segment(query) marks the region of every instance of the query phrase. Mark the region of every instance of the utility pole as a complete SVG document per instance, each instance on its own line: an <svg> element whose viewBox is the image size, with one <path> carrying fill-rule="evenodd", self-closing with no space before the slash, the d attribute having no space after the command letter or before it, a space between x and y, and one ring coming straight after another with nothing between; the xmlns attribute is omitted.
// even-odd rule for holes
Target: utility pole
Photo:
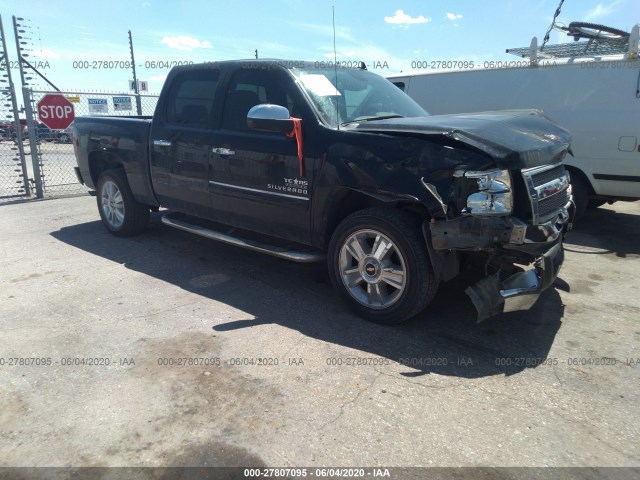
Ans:
<svg viewBox="0 0 640 480"><path fill-rule="evenodd" d="M138 82L136 74L136 66L134 56L132 37L131 31L129 29L128 34L129 42L133 75L134 93L135 91L137 113L140 117L142 115L142 111L141 98L140 98Z"/></svg>

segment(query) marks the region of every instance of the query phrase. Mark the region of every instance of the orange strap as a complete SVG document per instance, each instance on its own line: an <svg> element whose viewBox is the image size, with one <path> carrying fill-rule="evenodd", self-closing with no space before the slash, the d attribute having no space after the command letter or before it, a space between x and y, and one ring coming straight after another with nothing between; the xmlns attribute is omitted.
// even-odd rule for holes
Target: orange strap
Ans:
<svg viewBox="0 0 640 480"><path fill-rule="evenodd" d="M304 178L304 164L303 145L303 141L301 127L301 119L297 118L291 117L292 122L293 120L294 128L287 135L288 138L296 137L297 145L299 164L299 176Z"/></svg>

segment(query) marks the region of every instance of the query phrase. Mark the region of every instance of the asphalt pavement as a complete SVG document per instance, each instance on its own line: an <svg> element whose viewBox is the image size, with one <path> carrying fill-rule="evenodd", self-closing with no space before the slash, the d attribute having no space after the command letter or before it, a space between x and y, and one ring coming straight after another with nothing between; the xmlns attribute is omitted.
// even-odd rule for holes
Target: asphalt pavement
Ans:
<svg viewBox="0 0 640 480"><path fill-rule="evenodd" d="M570 290L548 289L531 311L505 314L477 325L473 305L464 293L464 277L444 285L428 310L406 326L388 327L371 324L350 314L331 289L324 265L301 265L235 248L163 226L155 215L147 232L130 240L112 237L100 223L94 197L81 197L0 205L0 466L24 467L45 466L503 466L640 467L640 370L640 280L640 203L619 203L593 210L566 239L566 261L560 275Z"/></svg>

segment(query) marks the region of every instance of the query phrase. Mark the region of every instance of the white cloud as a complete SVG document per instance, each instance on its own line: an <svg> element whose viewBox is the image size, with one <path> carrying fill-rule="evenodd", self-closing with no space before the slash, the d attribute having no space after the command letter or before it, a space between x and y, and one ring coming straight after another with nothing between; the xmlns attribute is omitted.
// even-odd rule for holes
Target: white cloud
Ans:
<svg viewBox="0 0 640 480"><path fill-rule="evenodd" d="M453 20L457 20L463 18L463 15L459 14L451 13L447 12L446 14L446 18L453 21Z"/></svg>
<svg viewBox="0 0 640 480"><path fill-rule="evenodd" d="M425 17L421 15L417 17L412 17L404 12L403 10L397 10L393 16L389 17L385 16L383 20L387 23L401 26L405 26L411 24L419 24L431 22L431 18Z"/></svg>
<svg viewBox="0 0 640 480"><path fill-rule="evenodd" d="M589 21L597 19L603 17L607 16L612 13L617 9L618 4L620 4L622 0L616 0L607 5L600 3L595 7L588 12L584 18L585 21Z"/></svg>
<svg viewBox="0 0 640 480"><path fill-rule="evenodd" d="M191 51L195 49L205 49L212 48L211 42L207 41L202 41L192 37L186 36L164 36L161 41L161 43L166 45L170 48L185 51Z"/></svg>
<svg viewBox="0 0 640 480"><path fill-rule="evenodd" d="M151 3L146 1L142 3L142 7L144 8L147 8L151 6Z"/></svg>

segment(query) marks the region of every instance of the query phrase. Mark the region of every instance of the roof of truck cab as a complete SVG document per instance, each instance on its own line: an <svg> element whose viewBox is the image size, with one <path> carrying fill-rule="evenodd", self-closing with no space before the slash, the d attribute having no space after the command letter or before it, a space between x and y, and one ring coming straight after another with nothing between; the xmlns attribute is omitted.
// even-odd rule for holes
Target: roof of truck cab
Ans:
<svg viewBox="0 0 640 480"><path fill-rule="evenodd" d="M304 69L323 68L336 68L342 70L358 70L358 67L340 65L340 61L335 66L333 61L321 60L313 61L270 58L264 58L262 59L244 59L216 61L196 63L185 65L181 65L173 67L172 71L186 71L208 67L213 69L222 67L233 66L249 69L269 69L282 68L287 69L300 68Z"/></svg>
<svg viewBox="0 0 640 480"><path fill-rule="evenodd" d="M197 63L193 63L185 65L178 65L173 69L187 70L195 68L199 68L208 66L212 67L221 66L240 66L248 68L252 66L262 66L270 64L275 64L279 65L285 62L289 62L293 63L294 61L289 60L271 59L236 59L238 60L206 61ZM295 62L304 64L309 62L299 61L295 61Z"/></svg>

